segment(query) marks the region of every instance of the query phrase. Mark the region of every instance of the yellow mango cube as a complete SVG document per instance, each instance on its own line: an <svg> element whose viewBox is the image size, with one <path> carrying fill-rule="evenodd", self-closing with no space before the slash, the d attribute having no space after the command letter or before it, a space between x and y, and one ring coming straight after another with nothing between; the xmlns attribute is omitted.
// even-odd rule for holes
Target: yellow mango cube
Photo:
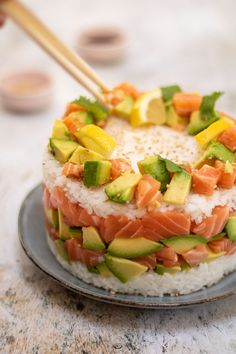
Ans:
<svg viewBox="0 0 236 354"><path fill-rule="evenodd" d="M207 128L205 129L195 136L196 141L203 147L205 147L210 141L214 139L218 136L224 131L234 125L234 122L231 120L227 118L222 118L212 124Z"/></svg>

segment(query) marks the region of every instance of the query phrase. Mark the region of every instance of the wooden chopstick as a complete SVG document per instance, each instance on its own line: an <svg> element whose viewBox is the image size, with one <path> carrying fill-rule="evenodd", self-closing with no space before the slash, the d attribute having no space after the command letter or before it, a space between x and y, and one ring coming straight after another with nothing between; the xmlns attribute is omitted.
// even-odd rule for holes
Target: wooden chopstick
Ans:
<svg viewBox="0 0 236 354"><path fill-rule="evenodd" d="M73 51L65 46L35 15L17 0L6 0L0 3L0 8L5 14L11 18L28 34L52 57L73 77L87 90L104 104L104 96L91 84L90 80L98 86L102 91L109 91L107 86L88 64Z"/></svg>

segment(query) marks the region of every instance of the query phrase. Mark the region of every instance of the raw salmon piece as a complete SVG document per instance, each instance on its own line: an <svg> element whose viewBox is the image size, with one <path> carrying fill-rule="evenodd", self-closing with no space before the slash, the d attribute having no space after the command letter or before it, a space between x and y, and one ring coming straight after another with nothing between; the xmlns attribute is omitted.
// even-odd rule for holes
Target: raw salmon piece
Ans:
<svg viewBox="0 0 236 354"><path fill-rule="evenodd" d="M43 192L43 204L45 209L50 209L54 208L52 202L51 203L50 193L48 189L46 188L48 187L44 187Z"/></svg>
<svg viewBox="0 0 236 354"><path fill-rule="evenodd" d="M177 254L172 247L165 247L156 253L156 257L157 261L161 261L165 267L170 267L179 266L178 256Z"/></svg>
<svg viewBox="0 0 236 354"><path fill-rule="evenodd" d="M214 209L211 216L207 217L204 218L201 223L197 224L194 222L192 222L191 227L191 231L196 234L198 234L207 238L208 239L213 236L221 232L222 232L227 221L229 216L229 207L227 206L218 206L214 208Z"/></svg>
<svg viewBox="0 0 236 354"><path fill-rule="evenodd" d="M208 256L208 252L207 247L206 245L198 245L193 249L188 251L181 254L184 260L191 266L196 266L200 264L201 262L205 261Z"/></svg>
<svg viewBox="0 0 236 354"><path fill-rule="evenodd" d="M67 126L67 127L70 133L73 134L79 129L83 127L84 126L80 121L79 119L75 119L73 116L73 118L69 116L68 116L63 119L64 124Z"/></svg>
<svg viewBox="0 0 236 354"><path fill-rule="evenodd" d="M231 189L233 186L235 182L236 178L236 168L234 167L232 173L228 173L224 172L225 167L225 163L222 163L224 162L218 160L218 161L215 162L215 166L220 172L220 177L217 184L219 187L227 189Z"/></svg>
<svg viewBox="0 0 236 354"><path fill-rule="evenodd" d="M77 178L81 178L84 170L83 165L74 164L69 162L66 162L63 167L62 172L63 175L67 177Z"/></svg>
<svg viewBox="0 0 236 354"><path fill-rule="evenodd" d="M236 151L236 125L235 125L228 129L219 136L218 141L222 143L224 145L229 149L234 152Z"/></svg>
<svg viewBox="0 0 236 354"><path fill-rule="evenodd" d="M198 170L197 170L193 173L192 180L192 189L194 193L196 193L210 196L211 195L213 194L218 182L221 175L221 171L218 169L214 167L208 165L204 165Z"/></svg>
<svg viewBox="0 0 236 354"><path fill-rule="evenodd" d="M231 242L227 237L224 237L218 240L208 242L208 247L215 253L226 252L226 251L230 245L230 241Z"/></svg>
<svg viewBox="0 0 236 354"><path fill-rule="evenodd" d="M92 267L96 266L99 262L104 253L103 251L96 251L85 249L82 248L82 241L78 239L73 238L65 241L65 246L69 255L69 259L72 261L79 261L84 264L88 267Z"/></svg>
<svg viewBox="0 0 236 354"><path fill-rule="evenodd" d="M77 111L83 111L84 109L84 108L77 104L73 103L69 103L66 108L66 110L63 117L67 117L70 113Z"/></svg>
<svg viewBox="0 0 236 354"><path fill-rule="evenodd" d="M180 116L186 117L190 117L191 113L200 109L202 98L200 95L192 93L176 93L173 97L173 104L176 111Z"/></svg>
<svg viewBox="0 0 236 354"><path fill-rule="evenodd" d="M123 174L124 172L129 171L133 171L131 165L127 160L120 158L112 160L111 161L111 179L114 180Z"/></svg>
<svg viewBox="0 0 236 354"><path fill-rule="evenodd" d="M143 208L148 207L149 210L155 208L160 200L162 195L160 191L160 182L156 180L151 176L147 174L143 175L137 186L135 194L135 198L136 204L139 209Z"/></svg>
<svg viewBox="0 0 236 354"><path fill-rule="evenodd" d="M143 225L142 235L147 238L156 241L173 236L178 235L185 235L190 233L190 216L184 213L172 211L167 212L155 212L147 213L142 219L142 227Z"/></svg>
<svg viewBox="0 0 236 354"><path fill-rule="evenodd" d="M140 95L140 92L137 90L135 86L129 83L125 82L124 82L114 88L113 91L122 90L126 97L127 96L132 96L135 101Z"/></svg>
<svg viewBox="0 0 236 354"><path fill-rule="evenodd" d="M148 267L150 269L154 269L157 263L156 260L156 255L154 254L146 256L143 257L140 257L132 259L134 261Z"/></svg>

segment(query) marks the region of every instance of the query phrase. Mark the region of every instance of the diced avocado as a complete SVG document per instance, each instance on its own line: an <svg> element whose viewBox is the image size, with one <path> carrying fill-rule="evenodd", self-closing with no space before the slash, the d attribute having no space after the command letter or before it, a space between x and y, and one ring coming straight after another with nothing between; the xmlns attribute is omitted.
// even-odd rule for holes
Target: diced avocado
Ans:
<svg viewBox="0 0 236 354"><path fill-rule="evenodd" d="M114 256L124 258L133 258L145 256L149 255L158 251L163 247L162 245L156 242L147 239L143 237L138 237L140 238L117 238L112 241L109 245L108 249L108 253Z"/></svg>
<svg viewBox="0 0 236 354"><path fill-rule="evenodd" d="M148 270L148 267L145 266L133 261L127 259L114 257L110 255L106 254L105 256L104 254L105 262L108 268L113 274L115 276L122 282L125 283L142 274Z"/></svg>
<svg viewBox="0 0 236 354"><path fill-rule="evenodd" d="M231 127L234 124L232 120L226 118L222 118L217 121L213 123L205 129L196 135L195 136L196 141L203 147L207 146L209 142L210 142L218 136L227 129Z"/></svg>
<svg viewBox="0 0 236 354"><path fill-rule="evenodd" d="M88 187L101 185L106 183L109 182L110 178L111 168L111 162L103 160L99 161L86 161L84 164L84 176L83 180L85 185Z"/></svg>
<svg viewBox="0 0 236 354"><path fill-rule="evenodd" d="M53 127L52 134L51 138L55 139L70 140L70 135L69 131L67 127L63 122L62 120L55 120Z"/></svg>
<svg viewBox="0 0 236 354"><path fill-rule="evenodd" d="M195 163L194 167L199 168L203 165L209 160L215 159L220 160L224 162L229 161L229 163L232 163L235 159L235 154L218 141L212 141L208 146L201 158Z"/></svg>
<svg viewBox="0 0 236 354"><path fill-rule="evenodd" d="M104 157L101 155L93 151L83 147L82 146L78 146L76 150L73 153L70 159L69 158L69 162L76 164L82 164L86 162L87 161L95 161L104 160Z"/></svg>
<svg viewBox="0 0 236 354"><path fill-rule="evenodd" d="M93 122L93 117L91 113L84 111L77 111L70 113L68 117L77 120L83 124L83 125L92 124Z"/></svg>
<svg viewBox="0 0 236 354"><path fill-rule="evenodd" d="M114 107L114 113L119 117L129 120L133 107L134 103L134 99L130 96L125 96L124 100L118 104Z"/></svg>
<svg viewBox="0 0 236 354"><path fill-rule="evenodd" d="M188 126L188 134L193 135L195 135L199 133L208 127L213 123L219 119L219 116L214 116L211 118L207 120L202 119L201 115L199 111L194 111L191 115L190 122Z"/></svg>
<svg viewBox="0 0 236 354"><path fill-rule="evenodd" d="M97 268L99 274L104 277L109 277L113 276L113 275L108 268L105 262L100 262L102 263L97 264L96 268Z"/></svg>
<svg viewBox="0 0 236 354"><path fill-rule="evenodd" d="M116 146L116 143L114 139L105 131L99 127L95 125L91 124L85 126L75 133L74 134L75 136L78 140L83 146L96 152L104 156L104 157L108 157L111 152L113 151Z"/></svg>
<svg viewBox="0 0 236 354"><path fill-rule="evenodd" d="M59 226L58 211L57 209L52 209L54 208L49 209L45 208L44 211L45 209L45 214L48 221L53 228L58 229Z"/></svg>
<svg viewBox="0 0 236 354"><path fill-rule="evenodd" d="M62 213L60 209L58 210L59 222L59 235L60 239L65 240L72 238L82 238L82 235L81 228L73 227L71 227L64 222Z"/></svg>
<svg viewBox="0 0 236 354"><path fill-rule="evenodd" d="M226 254L224 253L226 252L222 252L216 253L214 252L209 249L208 250L208 255L205 261L206 262L212 261Z"/></svg>
<svg viewBox="0 0 236 354"><path fill-rule="evenodd" d="M168 105L167 107L166 105L166 111L167 117L166 124L174 129L178 129L181 127L185 127L187 124L188 120L184 117L179 116L172 105Z"/></svg>
<svg viewBox="0 0 236 354"><path fill-rule="evenodd" d="M175 236L161 241L164 245L168 247L172 247L176 253L181 254L188 251L192 249L198 245L207 243L207 239L197 235L188 235L184 236Z"/></svg>
<svg viewBox="0 0 236 354"><path fill-rule="evenodd" d="M171 274L175 274L177 272L181 271L181 267L179 266L169 267L171 268L167 267L166 267L161 264L157 264L155 270L155 272L159 274L160 275L164 275L166 273Z"/></svg>
<svg viewBox="0 0 236 354"><path fill-rule="evenodd" d="M233 173L234 169L232 164L227 160L225 164L224 171L224 173L228 173L229 174Z"/></svg>
<svg viewBox="0 0 236 354"><path fill-rule="evenodd" d="M64 163L67 162L70 157L75 150L78 146L78 145L76 142L67 140L55 139L50 139L50 145L54 155L55 155L56 161L57 159L60 163Z"/></svg>
<svg viewBox="0 0 236 354"><path fill-rule="evenodd" d="M211 237L210 241L215 241L220 239L224 237L226 234L225 232L222 232L218 234L212 237Z"/></svg>
<svg viewBox="0 0 236 354"><path fill-rule="evenodd" d="M170 181L170 174L166 168L166 164L164 160L158 156L152 156L154 157L149 157L143 160L138 162L138 166L141 173L144 174L150 174L154 179L158 180L161 184L161 190L162 192L166 190L166 186Z"/></svg>
<svg viewBox="0 0 236 354"><path fill-rule="evenodd" d="M106 186L105 191L109 199L115 202L123 204L130 202L133 198L136 186L140 180L142 176L138 174L127 172L122 175Z"/></svg>
<svg viewBox="0 0 236 354"><path fill-rule="evenodd" d="M230 216L225 227L226 232L230 240L235 241L236 241L236 216Z"/></svg>
<svg viewBox="0 0 236 354"><path fill-rule="evenodd" d="M183 261L181 264L181 269L182 271L189 270L192 268L187 262Z"/></svg>
<svg viewBox="0 0 236 354"><path fill-rule="evenodd" d="M83 248L87 249L96 250L101 250L105 249L105 245L100 236L96 228L92 226L88 226L90 227L84 227L82 228L83 236Z"/></svg>
<svg viewBox="0 0 236 354"><path fill-rule="evenodd" d="M65 245L63 241L59 239L55 240L54 242L56 249L57 253L67 262L69 262L69 256L67 250L66 251Z"/></svg>
<svg viewBox="0 0 236 354"><path fill-rule="evenodd" d="M167 186L167 190L164 195L163 200L164 202L172 204L183 205L185 202L187 197L188 197L191 187L191 182L192 178L190 174L183 170L180 172L176 172L172 178L170 184Z"/></svg>

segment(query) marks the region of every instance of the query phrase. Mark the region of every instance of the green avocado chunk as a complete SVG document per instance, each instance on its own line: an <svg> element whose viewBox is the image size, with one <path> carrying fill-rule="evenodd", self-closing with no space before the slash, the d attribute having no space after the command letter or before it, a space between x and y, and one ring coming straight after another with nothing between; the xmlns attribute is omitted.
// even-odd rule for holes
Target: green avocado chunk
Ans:
<svg viewBox="0 0 236 354"><path fill-rule="evenodd" d="M105 245L100 236L96 228L92 226L88 226L90 227L84 227L82 228L83 236L83 248L87 249L96 250L101 250L105 249Z"/></svg>
<svg viewBox="0 0 236 354"><path fill-rule="evenodd" d="M71 113L67 116L73 119L77 120L83 124L83 125L92 124L93 122L93 117L91 113L84 111L76 111Z"/></svg>
<svg viewBox="0 0 236 354"><path fill-rule="evenodd" d="M128 172L127 172L122 175L106 186L105 191L109 199L115 202L123 204L130 202L133 198L135 190L135 188L142 176L141 175Z"/></svg>
<svg viewBox="0 0 236 354"><path fill-rule="evenodd" d="M220 118L220 116L214 115L216 116L212 116L210 119L204 120L206 119L202 119L200 111L196 111L192 113L190 118L190 122L188 126L188 134L192 135L196 135L197 134L208 127L209 126Z"/></svg>
<svg viewBox="0 0 236 354"><path fill-rule="evenodd" d="M166 163L164 159L163 159L159 156L152 156L138 162L138 166L141 174L150 174L154 179L158 180L161 184L161 190L162 192L166 190L166 186L170 181L170 174L166 167Z"/></svg>
<svg viewBox="0 0 236 354"><path fill-rule="evenodd" d="M176 253L181 254L188 251L192 249L198 245L207 243L207 239L203 237L196 235L188 235L184 236L176 236L163 240L161 240L161 243L168 247L172 247Z"/></svg>
<svg viewBox="0 0 236 354"><path fill-rule="evenodd" d="M210 241L215 241L220 239L224 237L226 234L225 232L222 232L218 234L212 237L211 237Z"/></svg>
<svg viewBox="0 0 236 354"><path fill-rule="evenodd" d="M177 266L171 267L166 267L161 264L157 264L155 269L156 270L154 271L160 275L164 275L166 273L171 274L175 274L177 272L181 271L181 267Z"/></svg>
<svg viewBox="0 0 236 354"><path fill-rule="evenodd" d="M51 138L50 141L50 146L54 155L55 155L56 160L63 164L63 163L67 162L74 151L78 146L78 145L76 142L72 141L59 139L55 139Z"/></svg>
<svg viewBox="0 0 236 354"><path fill-rule="evenodd" d="M166 124L174 129L179 127L182 126L186 126L186 118L179 116L175 110L173 106L174 105L170 105L166 106L166 111L167 117Z"/></svg>
<svg viewBox="0 0 236 354"><path fill-rule="evenodd" d="M84 166L84 176L83 180L85 185L88 187L101 185L106 183L109 182L110 178L111 168L111 162L103 160L99 161L85 161Z"/></svg>
<svg viewBox="0 0 236 354"><path fill-rule="evenodd" d="M109 277L113 276L113 275L108 268L105 262L100 262L102 263L97 264L96 269L97 269L99 274L104 277Z"/></svg>
<svg viewBox="0 0 236 354"><path fill-rule="evenodd" d="M191 182L192 178L190 174L183 170L182 171L174 173L174 175L171 180L170 184L167 186L167 190L164 195L163 200L164 202L172 204L183 205L185 202L187 197L188 197L191 187Z"/></svg>
<svg viewBox="0 0 236 354"><path fill-rule="evenodd" d="M127 259L114 257L110 255L106 254L104 255L105 261L105 262L108 268L113 274L115 276L122 282L125 283L142 274L148 270L148 267L145 266L133 261Z"/></svg>
<svg viewBox="0 0 236 354"><path fill-rule="evenodd" d="M55 120L53 127L52 134L51 138L55 139L70 140L70 135L69 131L67 127L63 122L62 120Z"/></svg>
<svg viewBox="0 0 236 354"><path fill-rule="evenodd" d="M58 229L59 225L58 210L56 209L51 208L49 209L46 208L44 209L46 217L48 221L53 228Z"/></svg>
<svg viewBox="0 0 236 354"><path fill-rule="evenodd" d="M149 255L158 251L163 247L162 245L156 242L147 239L143 237L138 237L140 238L132 238L134 239L126 238L117 238L112 241L109 245L108 249L108 253L113 256L130 259Z"/></svg>
<svg viewBox="0 0 236 354"><path fill-rule="evenodd" d="M63 217L61 210L58 210L59 222L59 235L60 239L65 240L72 238L82 238L82 232L81 228L77 227L71 227L64 222Z"/></svg>
<svg viewBox="0 0 236 354"><path fill-rule="evenodd" d="M130 96L125 96L124 100L115 106L114 111L115 114L119 117L129 120L134 104L134 99Z"/></svg>
<svg viewBox="0 0 236 354"><path fill-rule="evenodd" d="M66 251L65 245L63 241L59 239L55 240L54 242L56 249L57 253L67 262L69 262L69 256L67 250Z"/></svg>
<svg viewBox="0 0 236 354"><path fill-rule="evenodd" d="M236 216L230 216L225 227L226 232L230 240L235 241L236 241Z"/></svg>
<svg viewBox="0 0 236 354"><path fill-rule="evenodd" d="M76 164L82 164L86 162L87 161L95 161L104 160L104 157L101 155L100 154L88 149L81 146L78 146L74 152L69 160L69 162Z"/></svg>
<svg viewBox="0 0 236 354"><path fill-rule="evenodd" d="M215 159L220 160L224 162L228 162L230 163L234 162L235 158L235 154L218 141L214 141L210 142L202 157L196 162L194 166L195 168L199 168L203 165L209 160Z"/></svg>

